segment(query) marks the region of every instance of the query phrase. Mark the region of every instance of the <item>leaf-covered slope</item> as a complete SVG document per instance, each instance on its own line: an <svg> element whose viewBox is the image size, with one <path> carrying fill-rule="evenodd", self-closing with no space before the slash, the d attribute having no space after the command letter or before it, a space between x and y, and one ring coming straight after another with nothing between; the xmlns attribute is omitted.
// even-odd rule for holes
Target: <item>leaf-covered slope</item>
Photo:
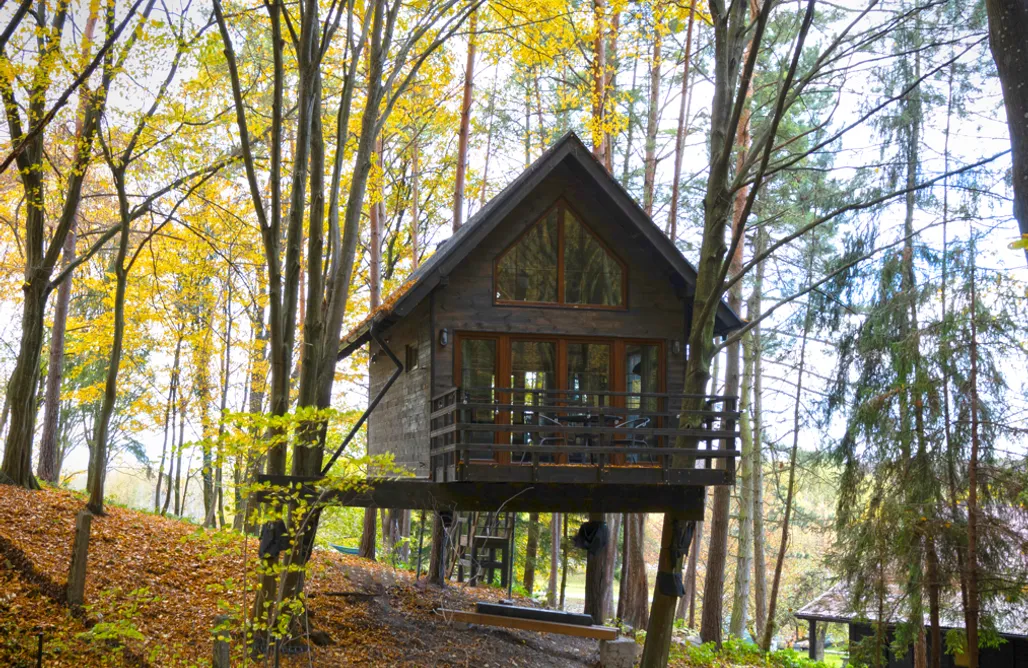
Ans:
<svg viewBox="0 0 1028 668"><path fill-rule="evenodd" d="M69 565L76 512L84 507L84 499L63 489L34 492L0 484L0 666L34 666L38 630L43 629L45 666L144 665L154 666L209 665L215 615L241 610L247 565L252 568L256 542L231 532L211 531L180 521L109 505L107 516L92 520L85 611L70 611L61 599ZM436 588L415 582L412 575L354 558L318 550L309 586L311 624L331 636L332 645L314 648L313 666L488 666L589 666L596 656L596 641L499 630L457 630L432 612L439 607L471 609L474 600L496 600L502 592L484 589ZM286 664L308 665L306 656Z"/></svg>

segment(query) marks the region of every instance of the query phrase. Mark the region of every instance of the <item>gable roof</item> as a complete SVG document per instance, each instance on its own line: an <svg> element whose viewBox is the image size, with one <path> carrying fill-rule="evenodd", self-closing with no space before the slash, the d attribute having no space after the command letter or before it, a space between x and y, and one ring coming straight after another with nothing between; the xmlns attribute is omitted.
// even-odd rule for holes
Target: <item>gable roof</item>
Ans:
<svg viewBox="0 0 1028 668"><path fill-rule="evenodd" d="M555 143L463 225L414 271L405 283L385 300L383 304L346 335L341 342L339 357L344 357L369 340L372 326L378 334L409 313L437 287L445 282L452 271L510 212L560 165L566 161L575 164L605 192L609 195L618 208L684 281L689 289L694 289L697 273L692 265L624 188L613 178L574 132L568 132ZM722 301L718 308L714 333L724 335L741 327L744 322Z"/></svg>
<svg viewBox="0 0 1028 668"><path fill-rule="evenodd" d="M823 593L794 614L797 619L841 623L862 623L877 621L877 610L858 610L853 607L850 590L843 582ZM997 633L1005 637L1028 638L1028 603L1021 601L1010 602L998 597L985 603L983 612L990 614ZM959 598L954 591L941 597L939 627L946 629L962 629L964 625L963 612ZM883 621L890 626L904 622L904 597L898 586L890 585L883 601ZM926 626L930 624L927 608L924 613Z"/></svg>

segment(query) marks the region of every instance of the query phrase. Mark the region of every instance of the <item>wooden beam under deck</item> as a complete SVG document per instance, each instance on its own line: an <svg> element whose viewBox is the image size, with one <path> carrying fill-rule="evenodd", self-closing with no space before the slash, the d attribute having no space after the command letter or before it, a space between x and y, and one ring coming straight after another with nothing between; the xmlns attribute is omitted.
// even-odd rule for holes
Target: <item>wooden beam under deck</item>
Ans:
<svg viewBox="0 0 1028 668"><path fill-rule="evenodd" d="M421 479L382 479L369 481L370 489L363 491L348 490L331 492L330 497L334 503L347 506L411 509L492 511L541 512L565 512L630 513L663 512L671 509L688 512L687 519L702 520L705 494L704 487L697 485L583 483L469 482L437 482ZM279 487L303 485L305 494L311 496L317 495L316 483L319 479L260 475L257 481ZM274 492L261 492L259 496L266 496Z"/></svg>

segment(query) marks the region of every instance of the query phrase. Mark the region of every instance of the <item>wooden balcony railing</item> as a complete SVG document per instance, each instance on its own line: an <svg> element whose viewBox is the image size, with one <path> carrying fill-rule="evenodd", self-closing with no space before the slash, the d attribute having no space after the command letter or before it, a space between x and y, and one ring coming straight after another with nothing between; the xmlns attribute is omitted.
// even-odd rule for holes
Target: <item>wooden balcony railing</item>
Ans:
<svg viewBox="0 0 1028 668"><path fill-rule="evenodd" d="M453 388L432 398L430 418L430 452L432 477L438 482L553 482L712 485L726 485L734 483L738 416L736 397L708 396L696 397L682 394L504 388ZM682 409L687 400L701 399L702 410ZM682 416L690 417L689 426L682 427Z"/></svg>

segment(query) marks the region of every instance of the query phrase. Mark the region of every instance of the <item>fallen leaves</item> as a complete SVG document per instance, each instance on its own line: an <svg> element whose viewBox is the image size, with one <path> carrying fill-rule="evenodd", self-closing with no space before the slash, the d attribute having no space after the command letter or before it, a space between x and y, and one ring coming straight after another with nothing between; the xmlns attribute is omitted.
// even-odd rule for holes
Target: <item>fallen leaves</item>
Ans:
<svg viewBox="0 0 1028 668"><path fill-rule="evenodd" d="M243 583L249 579L244 554L253 560L257 542L230 531L206 530L186 522L112 506L106 516L93 519L89 551L85 617L105 624L90 632L83 620L58 601L68 574L75 515L85 500L72 492L52 489L36 492L0 485L0 542L16 550L27 563L0 562L0 666L35 666L36 628L44 628L44 666L127 666L136 656L152 667L209 665L215 616L245 609ZM332 644L312 649L314 654L289 657L283 666L470 666L494 665L587 666L595 658L596 641L504 631L457 629L434 615L436 607L471 609L475 600L499 600L506 593L498 589L431 586L389 566L317 549L308 582L310 625L326 633ZM331 592L364 591L366 596L331 596ZM239 647L233 665L244 665ZM36 579L24 577L25 570L36 572Z"/></svg>

